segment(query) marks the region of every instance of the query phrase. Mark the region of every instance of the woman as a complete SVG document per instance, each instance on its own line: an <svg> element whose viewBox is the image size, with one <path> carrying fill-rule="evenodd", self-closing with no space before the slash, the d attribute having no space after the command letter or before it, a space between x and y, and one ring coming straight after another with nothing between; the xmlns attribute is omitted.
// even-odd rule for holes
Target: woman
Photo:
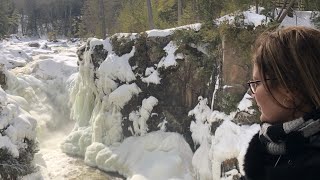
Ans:
<svg viewBox="0 0 320 180"><path fill-rule="evenodd" d="M254 65L253 72L253 80L248 83L261 113L260 119L262 123L259 133L255 135L249 144L244 163L245 179L250 180L316 180L320 179L320 72L320 31L314 29L303 27L289 27L272 32L264 33L257 40L255 45L253 61Z"/></svg>

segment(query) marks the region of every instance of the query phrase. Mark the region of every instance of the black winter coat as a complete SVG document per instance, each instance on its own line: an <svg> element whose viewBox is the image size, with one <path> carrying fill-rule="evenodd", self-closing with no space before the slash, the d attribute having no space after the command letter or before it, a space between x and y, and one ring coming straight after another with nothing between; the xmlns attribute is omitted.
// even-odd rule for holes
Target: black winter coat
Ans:
<svg viewBox="0 0 320 180"><path fill-rule="evenodd" d="M261 142L260 142L258 134L255 135L249 144L247 152L245 156L244 165L244 170L246 175L245 180L320 180L320 135L319 133L310 138L307 143L306 141L301 145L297 145L295 137L288 138L291 143L286 144L290 147L290 152L288 149L288 153L284 155L272 155L267 152Z"/></svg>

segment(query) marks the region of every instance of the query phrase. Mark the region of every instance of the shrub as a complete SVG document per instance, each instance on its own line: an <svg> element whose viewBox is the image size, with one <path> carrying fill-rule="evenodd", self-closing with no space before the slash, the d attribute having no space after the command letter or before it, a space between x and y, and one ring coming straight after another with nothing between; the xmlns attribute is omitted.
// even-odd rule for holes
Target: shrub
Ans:
<svg viewBox="0 0 320 180"><path fill-rule="evenodd" d="M0 179L9 180L17 179L18 177L23 176L30 174L35 171L35 168L32 162L34 155L38 150L38 148L37 143L33 140L29 140L25 137L24 141L26 144L26 148L21 148L19 151L19 157L13 157L9 150L6 148L1 148L0 151Z"/></svg>

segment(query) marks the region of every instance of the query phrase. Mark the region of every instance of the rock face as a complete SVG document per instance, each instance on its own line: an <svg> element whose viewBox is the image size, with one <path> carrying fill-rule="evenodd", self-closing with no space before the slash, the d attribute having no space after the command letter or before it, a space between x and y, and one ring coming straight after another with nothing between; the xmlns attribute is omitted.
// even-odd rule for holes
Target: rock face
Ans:
<svg viewBox="0 0 320 180"><path fill-rule="evenodd" d="M39 48L40 46L41 45L37 42L31 42L28 44L30 47L34 47Z"/></svg>
<svg viewBox="0 0 320 180"><path fill-rule="evenodd" d="M170 32L166 30L153 31L139 34L116 34L104 40L92 38L83 46L77 52L79 59L79 73L73 81L70 97L71 105L71 118L76 120L76 125L61 146L63 152L84 157L85 161L88 165L108 171L116 171L128 178L131 174L132 168L137 167L124 162L130 152L127 147L143 147L137 152L133 149L131 155L148 152L157 149L152 146L136 144L151 135L150 145L160 145L163 139L162 135L175 134L184 145L172 146L177 145L176 140L165 142L166 146L161 145L158 151L166 153L169 149L176 149L180 157L189 157L187 162L183 161L175 167L192 167L192 149L199 159L209 157L209 148L211 144L213 134L223 127L225 119L232 120L236 119L237 123L249 124L254 111L248 94L243 96L246 92L245 84L248 72L240 71L237 66L241 67L240 60L232 59L233 49L229 51L223 48L220 33L211 33L212 29L204 28L204 30L189 30ZM180 156L179 152L185 152L186 148L188 153ZM232 54L226 58L223 52ZM153 140L156 136L159 140L159 144ZM191 172L193 168L187 168L186 172ZM230 84L233 88L224 88ZM235 167L229 166L225 170ZM208 166L208 172L212 169ZM184 151L180 151L181 146Z"/></svg>
<svg viewBox="0 0 320 180"><path fill-rule="evenodd" d="M7 89L7 78L5 74L5 72L6 70L4 65L2 64L0 64L0 84L2 89L5 90Z"/></svg>
<svg viewBox="0 0 320 180"><path fill-rule="evenodd" d="M233 159L228 159L223 162L222 161L221 168L221 177L232 179L231 178L234 180L241 180L241 176L239 168L239 163L237 159L235 158L231 158ZM237 171L232 173L231 174L230 172L231 171ZM229 172L229 174L227 173ZM231 175L229 175L230 173Z"/></svg>
<svg viewBox="0 0 320 180"><path fill-rule="evenodd" d="M165 122L166 131L172 132L176 132L183 135L192 148L194 147L189 128L192 118L188 117L188 113L198 102L198 96L209 97L209 103L214 89L215 78L211 76L216 73L210 64L214 64L221 59L214 59L193 47L187 44L177 45L171 41L172 36L158 37L148 37L147 34L139 34L136 39L131 40L125 37L118 38L113 36L110 42L113 47L113 52L119 56L129 53L134 46L135 51L134 55L128 60L136 79L134 83L142 90L137 96L133 96L131 100L121 109L122 119L122 130L125 137L133 136L134 130L134 125L132 120L130 120L130 113L138 111L141 106L141 102L148 97L153 96L158 100L158 104L151 110L149 120L147 120L148 132L159 130L162 123ZM103 48L103 45L95 45L91 54L92 64L95 70L99 68L108 55L108 51ZM90 50L90 39L87 46L84 46L78 50L79 62L81 67L85 52ZM157 74L159 81L153 81L151 76ZM126 82L117 81L119 86ZM95 74L93 81L98 77Z"/></svg>
<svg viewBox="0 0 320 180"><path fill-rule="evenodd" d="M224 56L223 63L223 71L222 69L224 83L229 85L228 91L234 94L237 93L241 93L245 92L248 88L246 82L244 82L245 79L249 79L251 78L251 63L250 61L246 61L250 63L250 64L246 63L242 60L243 57L237 55L240 54L239 50L233 47L232 40L228 39L224 39L223 47L224 51L223 52Z"/></svg>
<svg viewBox="0 0 320 180"><path fill-rule="evenodd" d="M238 49L232 47L231 40L225 40L216 45L214 53L208 53L206 49L195 44L177 40L173 35L159 36L150 36L146 33L136 34L116 35L103 41L95 39L89 39L86 46L80 47L77 53L79 58L80 77L89 88L89 92L94 93L87 98L91 99L88 112L85 117L90 118L90 122L85 122L83 117L78 126L95 126L101 132L105 131L100 125L93 125L97 122L93 118L97 103L112 104L109 93L120 87L135 85L137 88L130 98L116 111L120 113L121 130L116 130L125 138L133 135L142 135L140 133L156 131L160 129L181 134L185 137L191 148L195 148L191 135L190 126L193 117L188 116L188 112L197 105L199 96L208 98L209 107L227 113L234 111L238 103L247 91L246 84L251 75L249 64L243 64L241 59L238 55ZM257 114L251 114L246 112L238 111L234 119L240 124L251 124L257 121ZM125 71L121 69L122 57L129 57L127 61L129 67ZM152 107L145 108L146 100L151 97L157 100ZM212 134L222 121L212 124ZM119 77L119 73L131 74L131 78ZM112 73L104 71L105 75L101 72L107 65ZM93 72L87 76L80 72ZM101 85L104 80L108 80L107 84ZM105 91L104 86L110 87ZM88 92L83 92L87 96ZM99 120L99 124L104 120ZM139 131L144 128L143 132ZM108 116L100 118L108 118Z"/></svg>
<svg viewBox="0 0 320 180"><path fill-rule="evenodd" d="M233 106L237 104L241 99L246 92L250 93L250 90L248 89L247 80L251 79L252 73L252 65L251 60L247 60L245 56L241 56L241 48L236 48L232 42L233 40L229 38L223 38L223 56L222 75L223 87L219 93L223 94L223 98L218 100L220 103L225 104L223 111L228 113L232 110ZM259 123L259 117L257 111L256 111L251 114L245 111L238 111L234 119L238 124L245 124L250 125L254 123ZM253 102L253 109L257 110L258 109Z"/></svg>

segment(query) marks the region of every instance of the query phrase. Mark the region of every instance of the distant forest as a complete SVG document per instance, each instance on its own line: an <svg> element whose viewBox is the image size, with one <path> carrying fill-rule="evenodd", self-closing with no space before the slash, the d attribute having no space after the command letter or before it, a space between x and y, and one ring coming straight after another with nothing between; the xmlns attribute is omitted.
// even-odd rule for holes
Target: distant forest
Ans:
<svg viewBox="0 0 320 180"><path fill-rule="evenodd" d="M277 20L282 17L274 17L273 11L276 7L286 9L296 9L314 11L319 11L320 7L320 0L0 0L0 38L10 34L20 33L27 36L35 36L46 35L50 36L79 37L83 38L93 36L104 38L106 34L112 34L116 32L139 32L155 28L160 29L173 27L198 22L212 22L212 20L222 15L237 11L245 10L251 7L256 7L260 6L265 7L265 14ZM315 19L319 19L319 14L315 13Z"/></svg>

